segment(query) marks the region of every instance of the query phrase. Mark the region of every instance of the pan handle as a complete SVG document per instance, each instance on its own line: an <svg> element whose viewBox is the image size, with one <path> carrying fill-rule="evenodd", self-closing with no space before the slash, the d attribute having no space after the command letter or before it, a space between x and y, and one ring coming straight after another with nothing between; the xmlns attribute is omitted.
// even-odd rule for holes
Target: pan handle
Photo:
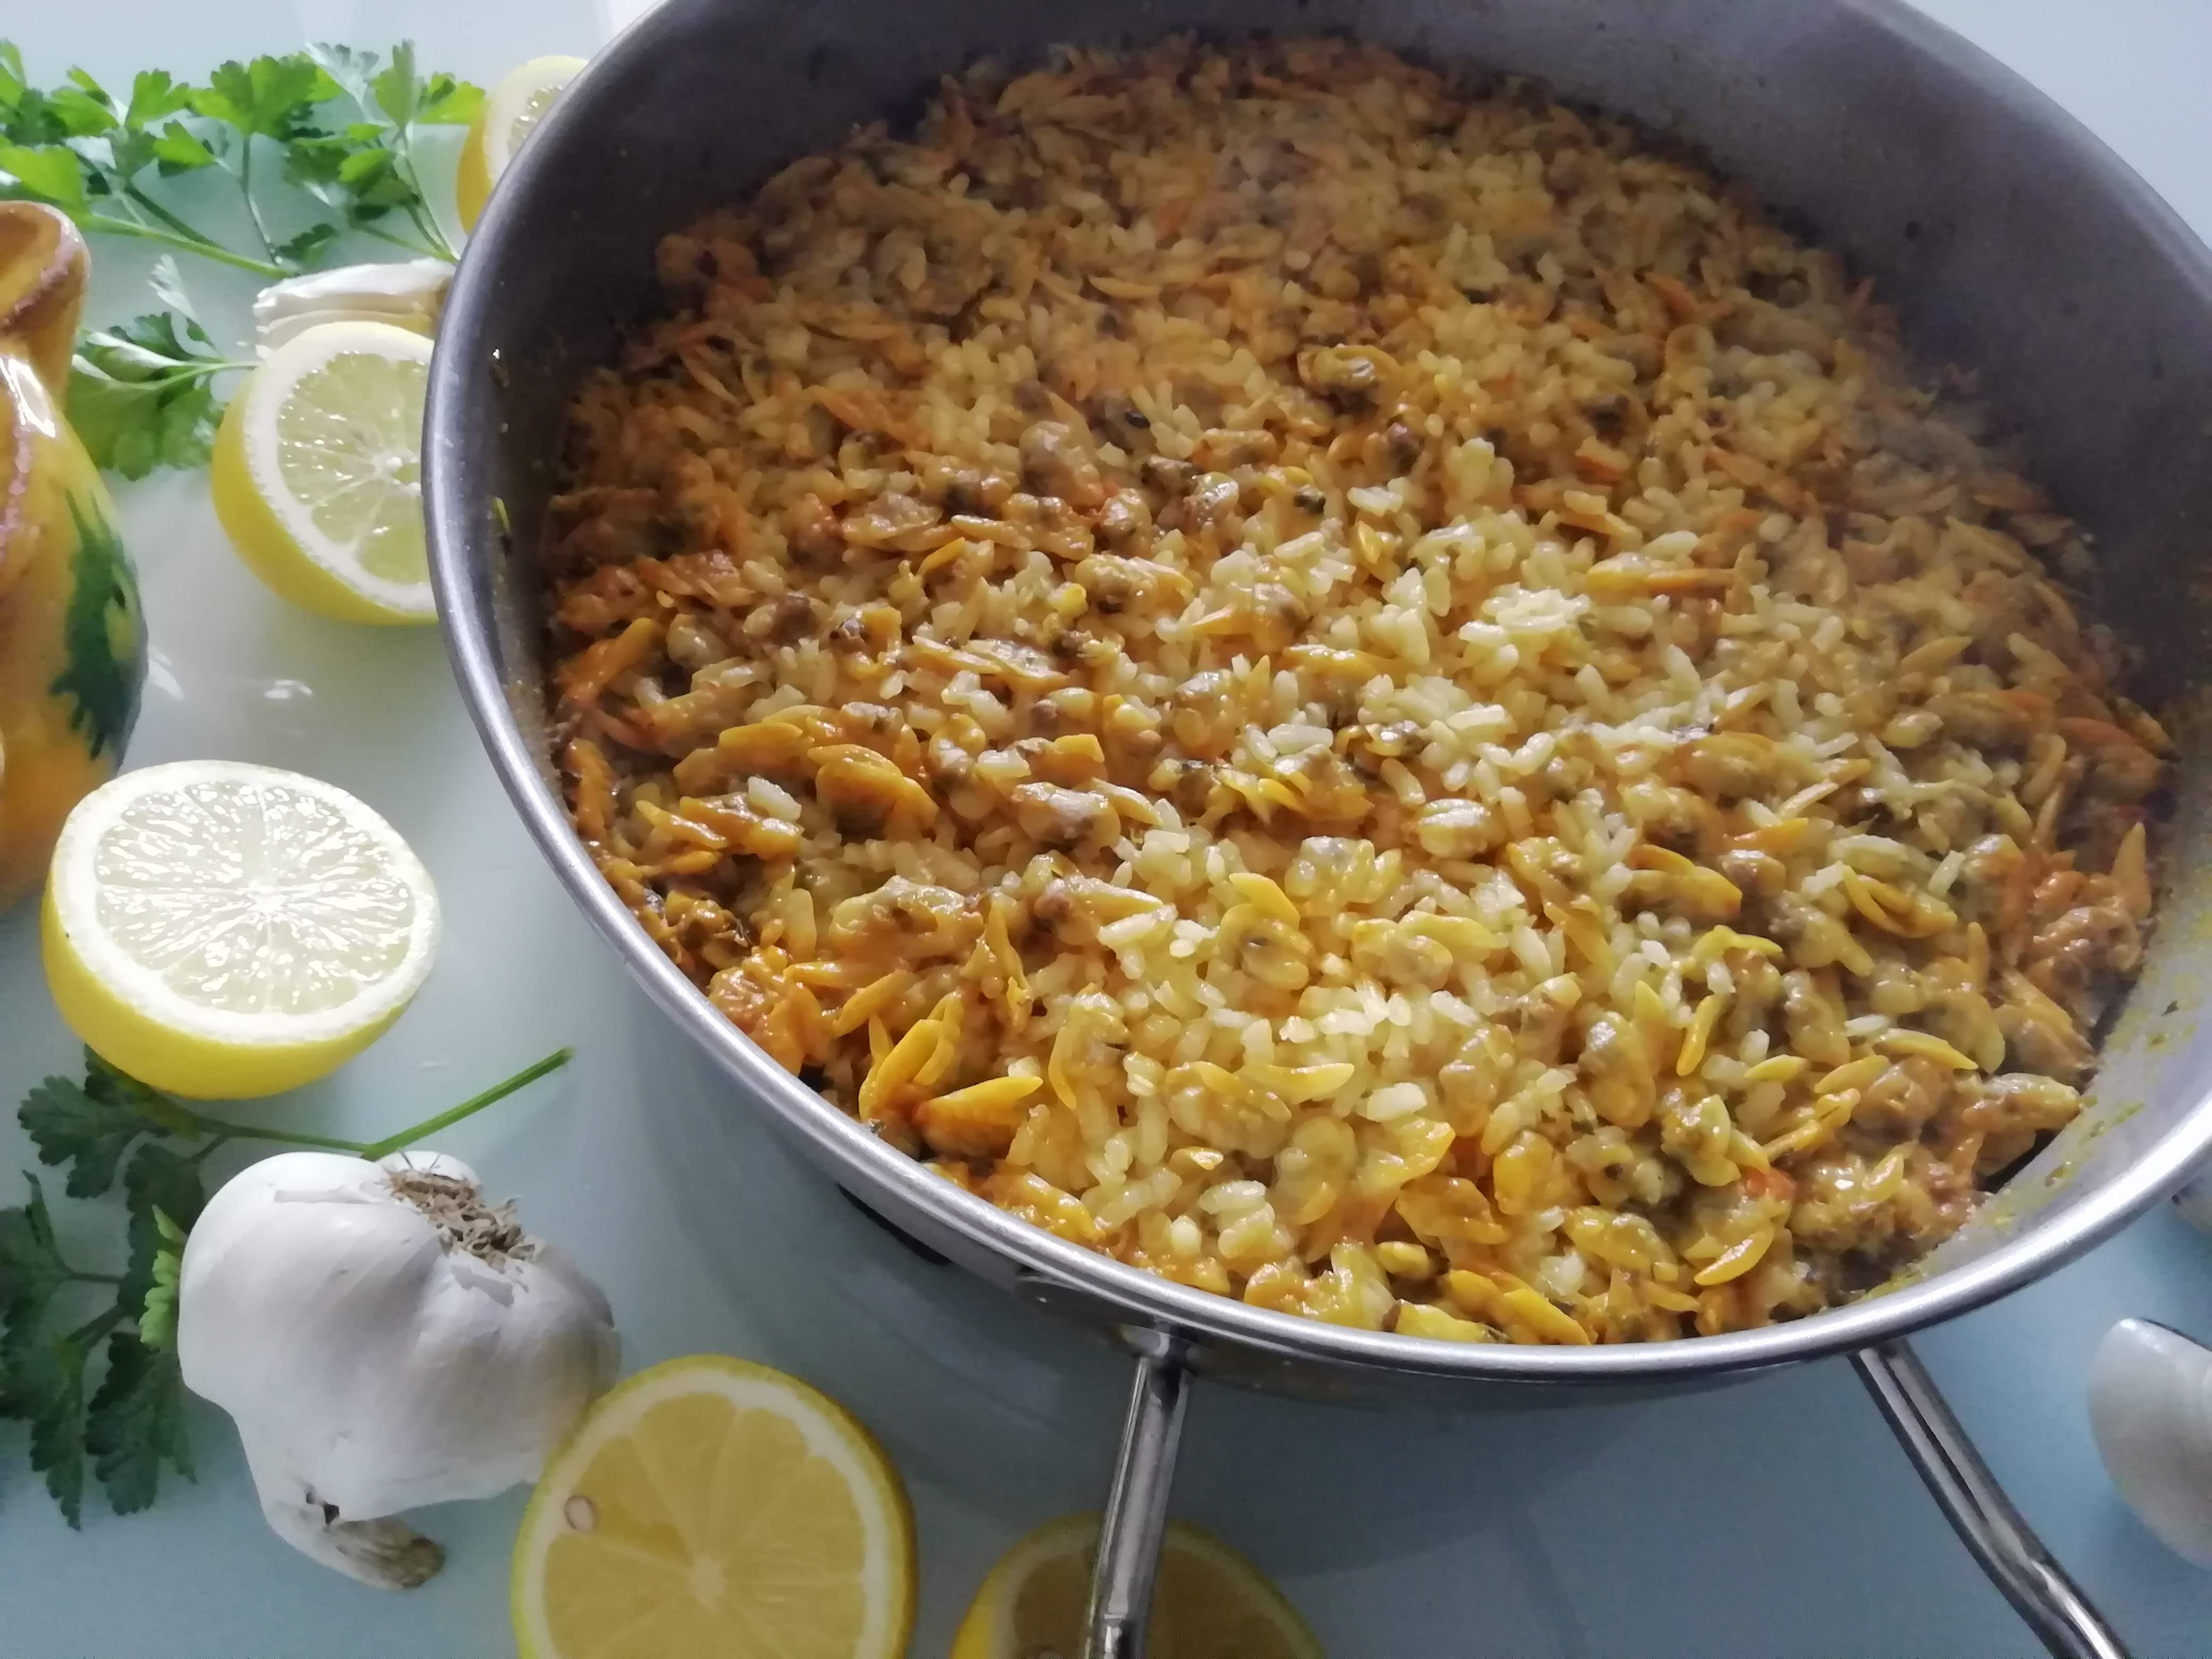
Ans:
<svg viewBox="0 0 2212 1659"><path fill-rule="evenodd" d="M1182 1341L1165 1334L1139 1328L1125 1328L1121 1334L1139 1361L1102 1525L1088 1607L1084 1659L1142 1659L1189 1380Z"/></svg>
<svg viewBox="0 0 2212 1659"><path fill-rule="evenodd" d="M2127 1648L2048 1551L1999 1485L1909 1344L1899 1339L1861 1350L1851 1356L1861 1379L1960 1539L2055 1659L2130 1659Z"/></svg>

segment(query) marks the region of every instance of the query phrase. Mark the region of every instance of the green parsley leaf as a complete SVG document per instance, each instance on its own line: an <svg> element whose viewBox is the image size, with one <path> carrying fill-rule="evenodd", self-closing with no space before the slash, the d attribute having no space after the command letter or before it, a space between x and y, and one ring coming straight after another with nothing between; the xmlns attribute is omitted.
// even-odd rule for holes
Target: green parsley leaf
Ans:
<svg viewBox="0 0 2212 1659"><path fill-rule="evenodd" d="M415 118L420 87L416 72L415 52L412 41L402 41L392 48L391 65L370 81L370 91L376 107L395 125L405 126Z"/></svg>
<svg viewBox="0 0 2212 1659"><path fill-rule="evenodd" d="M486 94L483 88L443 72L434 74L422 87L415 118L418 125L468 125L481 110Z"/></svg>
<svg viewBox="0 0 2212 1659"><path fill-rule="evenodd" d="M84 1346L72 1336L41 1340L38 1329L60 1289L80 1277L59 1255L42 1190L35 1177L27 1176L31 1193L27 1205L0 1212L0 1415L23 1418L31 1425L31 1461L72 1527L78 1526L83 1480L83 1455L78 1429L84 1407Z"/></svg>
<svg viewBox="0 0 2212 1659"><path fill-rule="evenodd" d="M158 1216L169 1218L172 1230L189 1231L206 1201L199 1165L156 1141L140 1144L125 1170L124 1182L129 1218L127 1232L130 1256L116 1298L131 1319L137 1318L156 1280L155 1267L166 1241Z"/></svg>
<svg viewBox="0 0 2212 1659"><path fill-rule="evenodd" d="M65 137L75 138L101 135L119 123L119 112L106 92L80 70L71 70L71 78L80 84L61 87L48 95L48 105L62 123Z"/></svg>
<svg viewBox="0 0 2212 1659"><path fill-rule="evenodd" d="M209 86L191 94L191 108L198 114L235 129L244 137L261 136L283 142L300 131L313 106L337 95L337 88L305 53L281 57L262 56L244 65L234 59L218 67L210 76Z"/></svg>
<svg viewBox="0 0 2212 1659"><path fill-rule="evenodd" d="M156 1497L161 1466L165 1460L189 1480L193 1477L179 1364L173 1348L158 1348L119 1331L109 1340L107 1374L90 1401L82 1441L116 1514L124 1516L147 1508Z"/></svg>
<svg viewBox="0 0 2212 1659"><path fill-rule="evenodd" d="M64 142L82 163L88 195L95 201L125 195L132 178L152 161L154 137L131 119L112 95L81 68L70 70L70 83L48 95L49 108L64 129ZM157 106L167 96L160 88L148 88L149 96Z"/></svg>
<svg viewBox="0 0 2212 1659"><path fill-rule="evenodd" d="M131 1143L153 1127L136 1115L94 1099L82 1086L60 1076L50 1076L32 1090L19 1109L19 1118L35 1145L42 1164L70 1163L64 1189L70 1197L93 1197L106 1192Z"/></svg>
<svg viewBox="0 0 2212 1659"><path fill-rule="evenodd" d="M188 110L193 90L188 84L178 82L164 70L142 70L134 80L131 94L124 118L125 125L134 131L147 129L157 121Z"/></svg>
<svg viewBox="0 0 2212 1659"><path fill-rule="evenodd" d="M273 250L273 256L278 263L304 270L312 267L325 247L342 234L339 226L326 222L321 222L310 226L295 236L277 244Z"/></svg>
<svg viewBox="0 0 2212 1659"><path fill-rule="evenodd" d="M418 124L466 122L481 105L482 91L447 74L421 77L413 45L404 40L392 49L390 63L380 70L379 54L326 44L309 47L309 54L365 118L302 133L289 146L288 175L338 213L349 226L450 260L455 256L425 198L411 155L414 130ZM410 237L378 223L395 213L404 215L415 234Z"/></svg>
<svg viewBox="0 0 2212 1659"><path fill-rule="evenodd" d="M210 356L213 356L211 343L184 287L180 271L174 255L164 254L155 260L149 271L149 284L159 302L167 310L185 319L187 336L202 344L210 347Z"/></svg>
<svg viewBox="0 0 2212 1659"><path fill-rule="evenodd" d="M9 1401L11 1414L27 1419L30 1425L30 1459L33 1470L45 1474L46 1486L72 1529L80 1528L85 1457L82 1429L85 1406L84 1370L88 1354L85 1344L73 1334L23 1345L13 1349L9 1355Z"/></svg>
<svg viewBox="0 0 2212 1659"><path fill-rule="evenodd" d="M170 313L147 313L111 330L90 331L81 338L78 351L111 377L141 380L164 378L181 367L222 366L222 361L211 351L201 352L194 348L206 337L188 317L180 320Z"/></svg>
<svg viewBox="0 0 2212 1659"><path fill-rule="evenodd" d="M164 1461L190 1478L192 1472L174 1344L176 1293L185 1231L204 1201L199 1164L152 1136L207 1134L206 1126L176 1103L88 1053L84 1085L52 1078L32 1091L21 1113L46 1158L74 1158L70 1191L105 1190L125 1150L137 1140L123 1176L131 1259L126 1273L114 1278L77 1271L60 1254L41 1186L29 1176L29 1202L0 1212L0 1414L29 1421L31 1462L72 1528L80 1525L88 1457L118 1514L132 1512L152 1502ZM45 1328L67 1286L112 1284L113 1302L76 1328L52 1334ZM87 1368L94 1350L108 1334L106 1375L87 1403Z"/></svg>
<svg viewBox="0 0 2212 1659"><path fill-rule="evenodd" d="M28 198L47 202L81 221L89 211L83 163L76 152L60 144L30 145L17 143L0 146L0 198Z"/></svg>
<svg viewBox="0 0 2212 1659"><path fill-rule="evenodd" d="M0 1352L12 1352L26 1345L54 1296L75 1275L60 1255L53 1236L51 1216L38 1178L26 1174L31 1196L26 1205L0 1211Z"/></svg>
<svg viewBox="0 0 2212 1659"><path fill-rule="evenodd" d="M370 100L370 83L380 59L379 54L337 44L314 43L306 47L306 56L319 67L333 84L367 112Z"/></svg>
<svg viewBox="0 0 2212 1659"><path fill-rule="evenodd" d="M19 1109L19 1118L46 1164L70 1164L64 1190L70 1197L94 1197L109 1190L125 1152L142 1135L167 1133L198 1139L199 1127L168 1098L118 1072L87 1050L87 1079L82 1085L60 1076L50 1076L31 1091Z"/></svg>
<svg viewBox="0 0 2212 1659"><path fill-rule="evenodd" d="M37 146L58 142L64 135L61 123L51 109L43 93L30 85L19 50L10 42L0 40L0 142Z"/></svg>
<svg viewBox="0 0 2212 1659"><path fill-rule="evenodd" d="M204 465L210 455L221 410L205 380L181 380L173 384L118 380L94 371L81 354L73 368L68 400L69 419L97 467L128 478L139 478L162 466L190 470Z"/></svg>
<svg viewBox="0 0 2212 1659"><path fill-rule="evenodd" d="M119 753L136 717L138 690L145 669L145 631L135 579L120 541L97 501L82 501L74 493L67 498L77 539L71 592L63 620L67 664L50 685L51 693L72 702L70 724L86 738L91 755L97 757L112 746Z"/></svg>
<svg viewBox="0 0 2212 1659"><path fill-rule="evenodd" d="M212 149L179 121L172 120L165 129L151 137L149 147L150 156L165 177L216 165L216 158Z"/></svg>
<svg viewBox="0 0 2212 1659"><path fill-rule="evenodd" d="M195 317L173 256L156 260L149 283L171 314L149 313L115 329L93 331L81 337L71 377L68 406L72 424L97 465L136 479L159 466L189 468L203 465L211 449L221 410L211 385L216 376L252 365L223 361ZM304 234L288 246L319 246L323 237ZM325 238L335 228L322 227Z"/></svg>
<svg viewBox="0 0 2212 1659"><path fill-rule="evenodd" d="M141 1143L125 1173L130 1260L116 1293L115 1311L139 1323L136 1337L118 1333L109 1346L109 1375L92 1401L84 1437L117 1514L130 1513L152 1502L164 1457L189 1478L192 1473L183 1414L182 1387L174 1348L175 1296L184 1239L206 1201L199 1165L156 1141Z"/></svg>
<svg viewBox="0 0 2212 1659"><path fill-rule="evenodd" d="M152 1282L137 1316L138 1336L147 1346L159 1349L174 1349L182 1251L187 1236L165 1212L156 1207L152 1214L161 1241L152 1268Z"/></svg>

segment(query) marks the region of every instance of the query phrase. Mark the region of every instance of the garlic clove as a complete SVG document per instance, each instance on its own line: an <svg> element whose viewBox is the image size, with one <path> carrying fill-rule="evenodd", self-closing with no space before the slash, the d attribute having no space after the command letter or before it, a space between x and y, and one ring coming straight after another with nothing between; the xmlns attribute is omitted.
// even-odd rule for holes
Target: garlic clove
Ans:
<svg viewBox="0 0 2212 1659"><path fill-rule="evenodd" d="M2156 1323L2128 1318L2117 1323L2105 1337L2092 1369L2088 1400L2091 1428L2105 1466L2124 1498L2149 1528L2174 1552L2199 1565L2212 1565L2212 1350Z"/></svg>
<svg viewBox="0 0 2212 1659"><path fill-rule="evenodd" d="M442 1570L445 1548L392 1516L358 1522L341 1519L336 1506L324 1502L273 1444L241 1427L241 1440L265 1520L278 1537L317 1561L374 1588L399 1589L416 1588Z"/></svg>
<svg viewBox="0 0 2212 1659"><path fill-rule="evenodd" d="M434 333L454 267L434 258L404 262L356 265L283 279L264 289L253 302L252 311L258 349L264 357L310 326L337 320L374 320L396 325L427 336Z"/></svg>

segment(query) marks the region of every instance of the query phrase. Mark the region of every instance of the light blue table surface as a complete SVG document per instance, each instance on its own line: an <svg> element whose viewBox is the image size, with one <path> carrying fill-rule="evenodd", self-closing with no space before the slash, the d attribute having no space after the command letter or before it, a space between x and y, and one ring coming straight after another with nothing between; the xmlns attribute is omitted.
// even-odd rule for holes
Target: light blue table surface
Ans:
<svg viewBox="0 0 2212 1659"><path fill-rule="evenodd" d="M797 1372L842 1399L884 1437L913 1488L923 1572L915 1655L933 1659L991 1560L1031 1525L1099 1499L1127 1382L1121 1359L951 1270L920 1263L735 1110L615 969L524 841L468 732L434 636L349 629L281 608L228 554L199 483L170 477L125 492L125 529L142 565L156 657L135 761L221 755L322 775L381 808L425 856L448 906L448 940L429 988L393 1034L337 1079L283 1105L290 1122L367 1136L425 1115L562 1042L580 1050L565 1076L443 1139L600 1281L616 1307L630 1364L704 1349L749 1355ZM1246 1550L1279 1580L1338 1658L2020 1656L2032 1639L1956 1543L1846 1368L1827 1363L1711 1394L1554 1411L1390 1416L1199 1389L1186 1434L1176 1507ZM152 1513L118 1520L90 1498L83 1532L68 1532L27 1469L20 1428L0 1425L0 1659L491 1659L508 1652L506 1556L522 1494L417 1516L453 1553L443 1577L407 1595L375 1593L313 1567L263 1529L227 1419L201 1406L191 1419L199 1482L172 1482ZM2042 1284L1924 1338L1921 1350L2021 1507L2143 1656L2212 1653L2212 1578L2166 1552L2120 1506L2098 1466L2083 1415L2083 1383L2094 1345L2115 1317L2135 1313L2212 1337L2212 1246L2163 1210ZM298 1L9 0L0 23L47 80L74 62L116 80L153 64L200 76L216 60L330 38L372 46L411 34L428 63L484 79L538 52L591 51L635 0ZM1927 6L2075 111L2200 229L2212 234L2212 4L2206 0L1934 0ZM29 916L0 920L0 1104L75 1054L46 997ZM0 1178L31 1157L10 1113L0 1113ZM111 264L100 315L128 314L131 273ZM210 307L235 323L240 296L210 284Z"/></svg>

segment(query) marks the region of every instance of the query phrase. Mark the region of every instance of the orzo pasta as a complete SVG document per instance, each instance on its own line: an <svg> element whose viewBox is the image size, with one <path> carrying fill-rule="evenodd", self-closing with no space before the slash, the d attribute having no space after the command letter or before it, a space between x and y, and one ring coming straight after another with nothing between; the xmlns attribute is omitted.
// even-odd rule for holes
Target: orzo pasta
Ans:
<svg viewBox="0 0 2212 1659"><path fill-rule="evenodd" d="M1460 1340L1587 1342L1718 1332L1812 1312L1879 1280L1956 1229L1990 1178L2076 1113L2099 1000L2136 964L2150 907L2144 804L2160 785L2165 735L2114 690L2111 648L2053 573L2087 569L2082 538L1995 449L1960 384L1917 372L1867 290L1692 164L1519 87L1469 96L1383 52L1336 43L1209 49L1181 43L947 82L908 140L869 129L661 246L669 310L582 393L548 545L563 759L576 825L643 925L726 1016L835 1103L952 1181L1060 1235L1182 1282L1329 1321Z"/></svg>

